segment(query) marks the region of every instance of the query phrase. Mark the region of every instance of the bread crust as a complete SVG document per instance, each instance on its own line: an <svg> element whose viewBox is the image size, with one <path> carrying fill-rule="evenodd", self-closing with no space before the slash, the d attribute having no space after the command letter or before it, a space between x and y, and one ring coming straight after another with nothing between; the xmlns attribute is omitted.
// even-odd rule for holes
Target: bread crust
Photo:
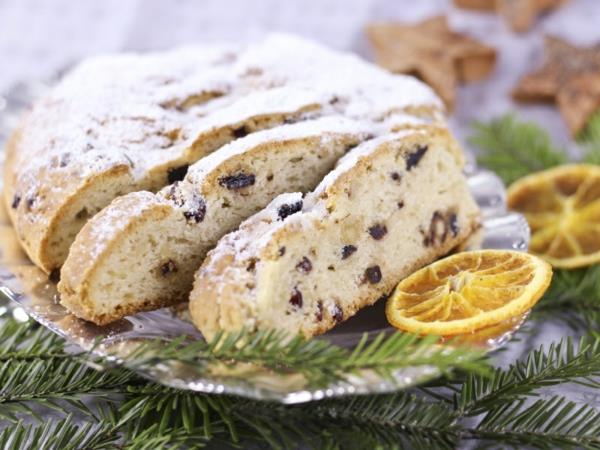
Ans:
<svg viewBox="0 0 600 450"><path fill-rule="evenodd" d="M276 198L267 209L245 221L238 231L226 235L210 253L196 275L189 306L193 322L208 339L223 330L281 328L293 334L300 333L308 337L323 333L389 293L402 277L445 254L469 237L479 226L479 212L460 173L464 160L456 143L445 130L430 128L425 131L413 130L404 132L400 137L388 137L379 142L362 144L338 163L338 169L324 179L319 187L305 198L302 211L281 221L277 217L278 207L298 200L301 196ZM369 208L370 199L364 198L368 189L355 194L353 190L364 184L385 183L375 188L384 190L387 184L415 183L415 175L424 182L428 176L412 174L434 169L443 162L446 166L448 183L439 182L439 189L452 191L439 196L440 205L426 205L416 201L416 186L403 191L403 196L414 197L405 209L384 211L386 202L397 200L393 190L385 190L384 202L368 218L379 215L381 221L388 224L384 231L397 241L386 241L376 233L373 239L365 235L365 224L358 226L358 234L351 229L354 220L362 213L351 213L350 208ZM423 157L424 168L402 171L390 180L379 175L380 168L387 174L386 152L390 154L399 149L406 158L409 150L427 143L434 155ZM326 237L348 243L343 234L357 238L355 250L366 255L354 266L333 257L328 247L331 243ZM422 251L398 256L395 246L399 245L398 236L405 232L423 240ZM361 278L363 268L376 262L379 273L372 282ZM437 229L437 211L445 215L443 236ZM310 264L301 265L306 254ZM296 288L303 294L295 298ZM348 218L348 225L335 225L343 222ZM318 301L313 296L326 296ZM400 231L400 226L411 227ZM403 263L394 263L404 257ZM434 196L427 201L436 202Z"/></svg>
<svg viewBox="0 0 600 450"><path fill-rule="evenodd" d="M78 216L85 208L85 219L93 216L117 196L140 190L156 191L169 183L169 173L192 163L239 136L310 115L340 114L382 120L403 110L432 121L441 120L442 104L428 87L409 77L390 75L350 55L331 51L297 38L276 35L246 49L212 46L145 55L119 55L95 58L80 65L34 107L21 123L8 145L5 172L5 200L21 243L34 263L48 273L61 267L76 234L86 221ZM342 66L349 68L337 79L332 73ZM253 100L272 95L270 103Z"/></svg>

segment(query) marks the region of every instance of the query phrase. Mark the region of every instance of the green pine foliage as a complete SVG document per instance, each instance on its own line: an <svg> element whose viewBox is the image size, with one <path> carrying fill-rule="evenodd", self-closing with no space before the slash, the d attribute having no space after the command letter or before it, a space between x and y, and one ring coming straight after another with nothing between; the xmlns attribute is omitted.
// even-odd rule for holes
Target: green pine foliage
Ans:
<svg viewBox="0 0 600 450"><path fill-rule="evenodd" d="M478 149L478 163L494 171L508 184L528 174L566 163L567 158L564 152L553 145L547 132L534 123L520 121L513 115L509 114L486 123L478 122L473 124L474 131L468 140L470 144Z"/></svg>
<svg viewBox="0 0 600 450"><path fill-rule="evenodd" d="M141 346L130 357L130 365L139 366L150 365L169 360L192 365L209 371L211 364L218 363L232 366L239 363L252 364L257 370L261 369L282 374L299 373L305 377L310 387L322 387L337 381L343 381L348 374L371 370L388 379L393 379L393 371L406 367L428 366L437 369L438 373L447 373L453 369L482 373L487 367L483 359L483 351L459 346L449 348L438 346L438 338L432 336L423 338L408 334L396 333L389 335L381 333L372 339L367 333L352 351L318 339L308 340L298 336L292 338L279 331L263 331L251 334L242 331L225 335L219 334L209 342L202 341L184 342L184 337L170 342L152 341Z"/></svg>
<svg viewBox="0 0 600 450"><path fill-rule="evenodd" d="M537 350L507 368L485 373L469 372L461 383L450 378L441 383L451 394L434 396L413 392L353 397L292 406L250 400L227 396L213 396L170 388L146 381L127 369L111 368L99 373L88 367L83 356L67 353L61 341L33 323L20 324L7 318L0 326L3 348L10 331L16 331L27 347L22 347L13 340L6 347L23 358L32 349L30 357L17 363L43 364L56 359L61 362L45 371L32 371L28 381L19 365L13 378L27 384L26 390L1 378L0 409L10 404L10 411L0 421L5 425L0 433L0 448L90 450L116 448L131 449L220 448L224 445L244 448L253 443L261 448L294 449L300 441L310 448L353 449L376 448L452 449L467 441L490 441L496 444L542 448L600 448L598 428L600 412L591 407L578 405L560 397L538 398L541 389L561 383L578 383L598 390L600 373L600 338L588 338L575 342L567 340ZM379 343L364 344L363 350L355 351L356 356L371 348L362 358L369 362L386 341L381 338ZM45 345L52 353L35 352ZM68 356L73 366L62 365Z"/></svg>
<svg viewBox="0 0 600 450"><path fill-rule="evenodd" d="M493 448L600 449L600 411L590 405L580 404L561 396L547 396L547 388L559 385L579 385L598 393L600 385L600 265L578 270L556 270L551 287L532 314L534 320L567 319L585 337L578 340L564 339L535 350L506 367L492 369L479 351L437 345L437 340L401 334L364 338L354 351L336 347L321 340L306 341L276 332L221 334L210 342L150 342L133 353L133 368L170 361L209 370L212 364L230 366L240 363L277 373L301 372L312 387L343 379L346 374L369 370L389 378L397 368L429 365L445 376L432 380L427 386L398 393L350 397L289 406L228 396L208 395L166 387L141 378L132 368L104 367L102 361L90 362L90 355L73 352L62 339L32 322L21 323L9 317L0 317L0 448L59 450L243 448L296 449L302 444L314 449L452 449L468 445ZM513 116L506 116L486 124L477 124L471 142L481 149L480 162L498 172L508 184L522 175L567 162L564 153L553 146L547 134L536 125L520 122ZM586 162L600 163L600 115L594 118L581 138Z"/></svg>

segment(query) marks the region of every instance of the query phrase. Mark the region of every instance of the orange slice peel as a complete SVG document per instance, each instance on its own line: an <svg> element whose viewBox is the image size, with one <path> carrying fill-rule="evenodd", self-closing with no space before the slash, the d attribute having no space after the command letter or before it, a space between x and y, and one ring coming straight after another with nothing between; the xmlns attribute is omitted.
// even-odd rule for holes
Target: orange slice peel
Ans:
<svg viewBox="0 0 600 450"><path fill-rule="evenodd" d="M532 174L516 181L508 190L507 203L509 208L523 214L528 221L532 234L529 248L530 252L543 258L555 267L570 269L587 266L600 262L600 166L585 164L571 164Z"/></svg>
<svg viewBox="0 0 600 450"><path fill-rule="evenodd" d="M462 335L509 321L527 312L538 301L549 286L552 276L551 266L542 259L530 254L506 250L482 250L478 251L458 253L436 262L414 273L400 283L386 304L386 315L389 322L395 327L406 332L444 336Z"/></svg>

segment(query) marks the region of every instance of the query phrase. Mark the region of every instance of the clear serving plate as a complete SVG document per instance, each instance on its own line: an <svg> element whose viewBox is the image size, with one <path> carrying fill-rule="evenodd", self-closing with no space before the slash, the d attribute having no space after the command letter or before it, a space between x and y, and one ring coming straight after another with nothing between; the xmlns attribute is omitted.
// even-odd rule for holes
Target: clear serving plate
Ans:
<svg viewBox="0 0 600 450"><path fill-rule="evenodd" d="M185 319L185 315L167 308L151 312L136 314L109 325L100 327L77 318L60 305L55 284L31 263L20 247L4 209L0 213L0 292L13 302L14 314L25 313L44 326L85 350L91 350L98 356L109 356L112 364L128 365L128 356L138 343L158 337L169 339L185 335L192 339L202 339L202 335ZM377 393L399 390L437 376L436 369L429 367L417 367L395 371L393 379L384 379L372 372L349 374L345 380L320 389L308 389L305 379L298 374L277 374L263 371L239 370L208 375L200 368L167 362L163 364L136 365L134 369L147 378L172 387L208 393L224 393L291 404L352 394ZM464 247L465 249L488 248L526 250L529 242L529 228L523 216L507 211L504 185L496 175L470 165L467 170L469 185L483 214L483 227ZM386 321L382 301L373 306L366 308L333 330L320 337L340 346L353 348L365 332L374 333L393 330ZM11 91L6 97L0 97L0 147L14 126L21 112L43 90L44 85L24 84ZM491 350L505 342L524 322L524 317L503 325L500 330L483 330L470 336L467 341Z"/></svg>

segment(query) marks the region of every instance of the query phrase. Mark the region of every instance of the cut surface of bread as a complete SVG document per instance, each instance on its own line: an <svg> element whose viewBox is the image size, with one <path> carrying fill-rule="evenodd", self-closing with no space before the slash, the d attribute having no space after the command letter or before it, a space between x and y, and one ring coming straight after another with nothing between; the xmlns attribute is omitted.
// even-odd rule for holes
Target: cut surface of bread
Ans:
<svg viewBox="0 0 600 450"><path fill-rule="evenodd" d="M276 198L267 208L243 222L239 229L225 236L209 254L196 275L189 305L193 321L208 340L220 331L274 329L311 336L324 332L389 293L400 280L418 268L445 254L468 237L478 225L479 213L462 172L463 157L455 142L445 130L429 127L425 130L407 130L365 142L344 156L333 171L324 178L317 188L303 199L301 194L285 194ZM282 218L281 211L299 210Z"/></svg>
<svg viewBox="0 0 600 450"><path fill-rule="evenodd" d="M236 228L246 218L263 208L276 196L284 192L312 190L349 149L372 137L373 124L336 117L325 117L258 132L232 142L190 166L184 179L154 194L147 192L136 192L118 198L89 221L77 236L61 272L61 280L58 286L62 304L78 316L99 324L104 324L136 312L152 309L186 300L192 288L193 276L209 249L215 245L220 237Z"/></svg>
<svg viewBox="0 0 600 450"><path fill-rule="evenodd" d="M409 77L390 75L354 56L329 50L305 40L283 35L275 35L247 48L224 46L195 47L157 54L103 56L82 63L36 104L14 133L6 149L5 180L5 202L21 243L33 262L48 273L61 267L76 235L87 220L120 195L141 190L155 191L183 177L187 166L231 141L256 131L316 116L337 115L381 121L396 112L405 111L434 120L440 120L441 103L427 86Z"/></svg>

